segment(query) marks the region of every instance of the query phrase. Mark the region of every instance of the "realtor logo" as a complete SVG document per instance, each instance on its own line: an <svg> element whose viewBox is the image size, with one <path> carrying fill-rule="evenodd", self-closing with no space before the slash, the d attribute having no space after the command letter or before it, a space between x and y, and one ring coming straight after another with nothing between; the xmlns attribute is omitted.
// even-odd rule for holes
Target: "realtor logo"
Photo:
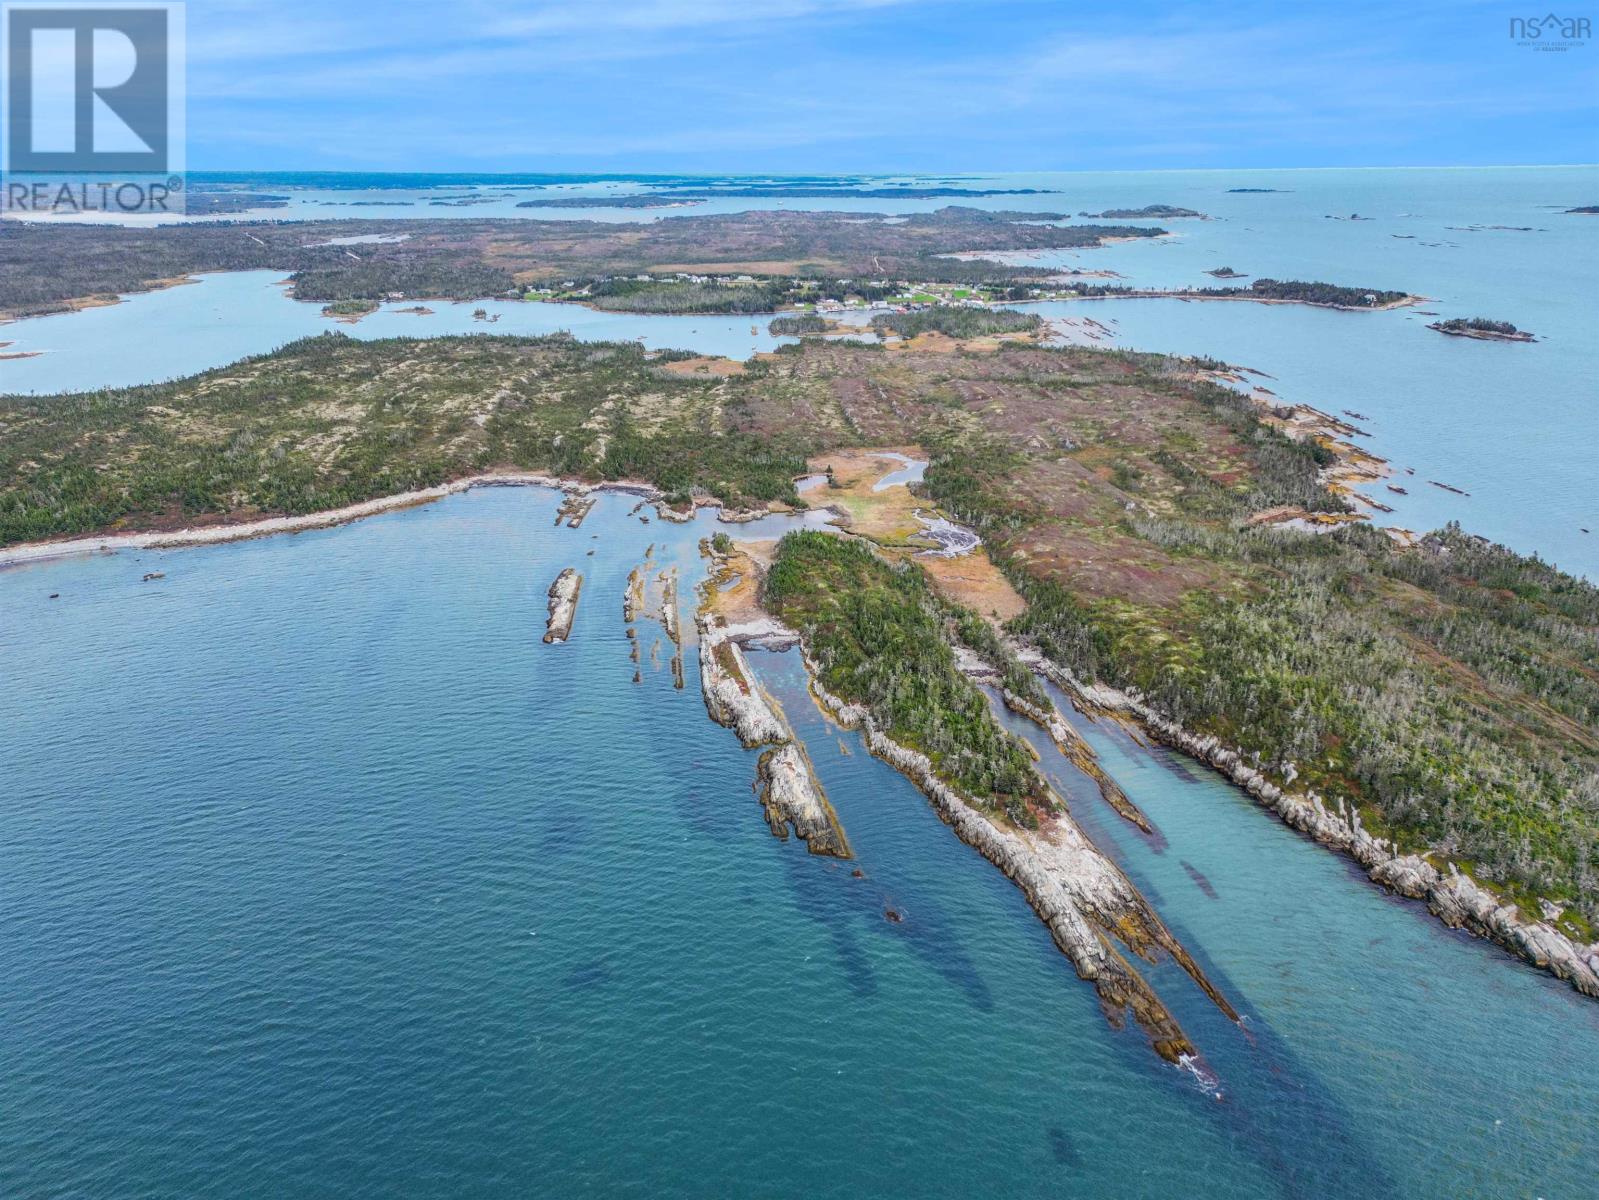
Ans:
<svg viewBox="0 0 1599 1200"><path fill-rule="evenodd" d="M183 5L179 3L81 4L28 0L10 0L0 12L4 43L0 63L3 70L5 209L31 211L172 212L183 191Z"/></svg>

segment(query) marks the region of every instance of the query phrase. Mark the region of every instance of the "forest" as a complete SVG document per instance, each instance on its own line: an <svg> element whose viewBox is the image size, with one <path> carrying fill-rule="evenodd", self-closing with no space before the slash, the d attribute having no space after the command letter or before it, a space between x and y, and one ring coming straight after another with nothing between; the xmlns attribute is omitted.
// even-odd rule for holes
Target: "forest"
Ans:
<svg viewBox="0 0 1599 1200"><path fill-rule="evenodd" d="M927 754L939 776L982 805L1018 824L1036 827L1038 807L1048 807L1047 792L1026 749L998 724L983 693L959 671L946 636L946 621L977 621L937 598L918 565L884 563L863 543L809 530L785 535L764 583L763 603L770 611L801 631L808 653L820 667L820 683L842 699L867 706L880 728L896 742Z"/></svg>
<svg viewBox="0 0 1599 1200"><path fill-rule="evenodd" d="M893 333L905 338L933 332L956 338L970 338L1005 333L1035 332L1043 327L1043 321L1038 315L1009 309L940 305L908 312L879 314L872 317L870 326L880 334Z"/></svg>

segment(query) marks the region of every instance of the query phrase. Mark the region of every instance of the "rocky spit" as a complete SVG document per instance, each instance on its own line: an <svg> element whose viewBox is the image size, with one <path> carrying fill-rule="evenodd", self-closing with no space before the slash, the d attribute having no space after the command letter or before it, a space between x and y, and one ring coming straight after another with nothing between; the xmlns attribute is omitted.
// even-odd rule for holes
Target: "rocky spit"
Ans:
<svg viewBox="0 0 1599 1200"><path fill-rule="evenodd" d="M547 630L543 638L544 643L560 643L566 641L570 635L584 577L573 568L566 568L559 574L549 590Z"/></svg>
<svg viewBox="0 0 1599 1200"><path fill-rule="evenodd" d="M711 718L734 731L746 748L771 746L760 758L756 784L770 829L778 837L787 838L789 826L805 842L810 852L842 858L853 857L841 824L828 800L801 745L778 708L770 702L756 680L733 630L715 613L702 611L698 618L702 693Z"/></svg>
<svg viewBox="0 0 1599 1200"><path fill-rule="evenodd" d="M866 707L844 702L820 685L817 665L806 657L813 695L840 726L862 730L870 750L912 780L961 839L984 856L1017 885L1081 978L1093 982L1108 1016L1117 1025L1130 1011L1162 1058L1174 1063L1193 1064L1197 1053L1171 1013L1132 963L1114 946L1117 937L1136 954L1154 962L1162 950L1171 955L1230 1019L1239 1020L1236 1012L1177 941L1120 868L1098 851L1070 818L1063 804L1033 832L996 822L937 776L928 757L895 743L880 730Z"/></svg>
<svg viewBox="0 0 1599 1200"><path fill-rule="evenodd" d="M636 621L645 609L645 567L639 566L633 568L629 575L627 586L624 593L623 610L624 622L631 623Z"/></svg>
<svg viewBox="0 0 1599 1200"><path fill-rule="evenodd" d="M1111 808L1146 834L1154 834L1154 829L1146 816L1102 767L1094 751L1070 725L1052 702L1046 710L1007 689L1002 691L1002 697L1007 707L1031 720L1047 732L1059 750L1081 771L1095 781L1102 797Z"/></svg>
<svg viewBox="0 0 1599 1200"><path fill-rule="evenodd" d="M799 743L791 741L762 753L758 766L757 783L769 826L776 837L787 840L789 826L806 842L809 852L847 859L853 857L840 826Z"/></svg>
<svg viewBox="0 0 1599 1200"><path fill-rule="evenodd" d="M1066 669L1029 650L1023 660L1093 709L1131 716L1158 739L1212 766L1293 828L1357 860L1375 882L1403 896L1423 901L1442 922L1492 941L1573 985L1579 992L1599 999L1599 944L1578 945L1545 921L1525 919L1516 905L1503 902L1450 864L1444 872L1419 855L1402 853L1388 840L1375 837L1362 827L1358 813L1339 799L1332 808L1314 791L1286 792L1249 763L1239 751L1225 746L1215 737L1194 735L1155 711L1141 696L1099 684L1085 683Z"/></svg>

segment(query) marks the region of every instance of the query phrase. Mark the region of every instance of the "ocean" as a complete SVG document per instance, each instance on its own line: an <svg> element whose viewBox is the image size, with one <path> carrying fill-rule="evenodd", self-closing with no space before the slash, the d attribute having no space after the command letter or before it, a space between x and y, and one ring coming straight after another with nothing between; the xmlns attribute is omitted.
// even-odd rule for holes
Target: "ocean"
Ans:
<svg viewBox="0 0 1599 1200"><path fill-rule="evenodd" d="M1083 731L1162 836L1151 842L1113 815L1046 743L1039 750L1081 823L1122 863L1245 1017L1234 1027L1169 963L1149 972L1215 1074L1213 1087L1155 1057L1138 1028L1114 1030L1014 886L943 826L917 790L814 708L794 654L751 655L802 737L858 856L847 865L771 837L751 788L756 757L705 715L692 648L683 691L648 650L636 685L620 610L627 575L653 542L657 561L700 579L697 540L724 525L640 523L631 498L607 494L579 530L554 525L555 492L488 488L333 529L193 549L68 559L0 572L0 756L7 765L0 817L0 1194L11 1196L776 1195L1225 1197L1586 1194L1599 1147L1599 1005L1393 898L1193 764L1098 725ZM545 588L568 565L586 577L571 641L544 645Z"/></svg>

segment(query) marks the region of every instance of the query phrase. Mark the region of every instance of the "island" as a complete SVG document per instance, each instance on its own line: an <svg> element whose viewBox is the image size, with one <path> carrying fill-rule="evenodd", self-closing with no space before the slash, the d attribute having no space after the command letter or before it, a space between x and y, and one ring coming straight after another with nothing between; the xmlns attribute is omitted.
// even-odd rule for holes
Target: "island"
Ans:
<svg viewBox="0 0 1599 1200"><path fill-rule="evenodd" d="M324 305L321 310L322 315L334 318L343 323L354 324L364 317L379 310L380 305L376 300L366 299L343 299Z"/></svg>
<svg viewBox="0 0 1599 1200"><path fill-rule="evenodd" d="M1479 318L1452 318L1428 324L1428 328L1448 335L1483 340L1518 342L1533 342L1537 339L1529 332L1521 330L1509 322Z"/></svg>
<svg viewBox="0 0 1599 1200"><path fill-rule="evenodd" d="M1209 270L1205 273L1214 277L1222 279L1230 279L1247 278L1245 274L1237 272L1230 266L1224 266Z"/></svg>
<svg viewBox="0 0 1599 1200"><path fill-rule="evenodd" d="M804 314L795 316L783 316L775 318L768 323L768 331L774 336L799 336L819 334L829 331L830 326L828 320L816 314Z"/></svg>
<svg viewBox="0 0 1599 1200"><path fill-rule="evenodd" d="M1585 205L1567 209L1563 211L1569 215L1599 215L1599 205Z"/></svg>
<svg viewBox="0 0 1599 1200"><path fill-rule="evenodd" d="M1199 218L1205 215L1192 209L1162 204L1152 204L1139 209L1123 208L1110 209L1099 213L1082 212L1077 215L1086 218L1117 219L1136 219Z"/></svg>
<svg viewBox="0 0 1599 1200"><path fill-rule="evenodd" d="M632 195L616 195L557 197L541 197L518 202L515 207L530 209L564 209L621 208L647 209L692 207L703 204L705 200L683 195L636 194Z"/></svg>

